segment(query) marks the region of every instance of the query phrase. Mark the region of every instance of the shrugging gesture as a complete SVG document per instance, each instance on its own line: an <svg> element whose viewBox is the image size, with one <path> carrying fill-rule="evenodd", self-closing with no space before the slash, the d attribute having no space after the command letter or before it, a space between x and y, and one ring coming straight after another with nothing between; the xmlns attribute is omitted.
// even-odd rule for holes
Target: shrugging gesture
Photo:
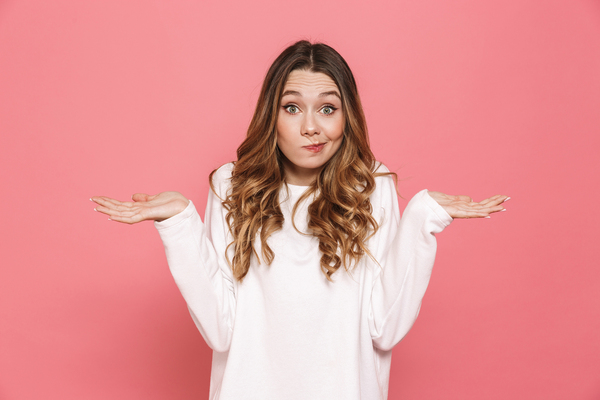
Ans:
<svg viewBox="0 0 600 400"><path fill-rule="evenodd" d="M96 196L89 199L98 204L95 210L108 215L110 220L124 223L132 224L146 220L163 221L183 211L190 201L178 192L168 191L153 195L138 193L134 194L131 202L123 202L104 196ZM455 196L429 190L428 194L453 218L489 218L491 213L505 211L503 203L511 198L504 195L496 195L479 202L474 202L471 197L463 195Z"/></svg>
<svg viewBox="0 0 600 400"><path fill-rule="evenodd" d="M108 215L110 220L130 224L132 224L146 220L161 221L169 218L179 213L185 209L189 202L181 193L170 191L160 193L156 195L151 195L140 193L133 194L131 202L122 202L108 197L100 196L92 197L90 200L98 204L95 210Z"/></svg>
<svg viewBox="0 0 600 400"><path fill-rule="evenodd" d="M489 218L492 213L503 211L507 196L497 195L477 203L467 196L454 196L422 190L410 201L400 219L396 188L387 168L375 171L378 164L370 149L365 118L354 76L342 56L328 45L301 41L285 49L268 69L245 140L238 148L236 162L224 165L213 173L204 223L191 202L178 192L166 192L155 195L135 194L128 203L101 196L91 198L97 210L117 222L130 224L153 219L163 242L169 267L200 332L214 351L210 398L224 400L247 398L249 393L260 399L387 399L392 347L406 334L416 319L432 271L437 245L437 236L455 218Z"/></svg>

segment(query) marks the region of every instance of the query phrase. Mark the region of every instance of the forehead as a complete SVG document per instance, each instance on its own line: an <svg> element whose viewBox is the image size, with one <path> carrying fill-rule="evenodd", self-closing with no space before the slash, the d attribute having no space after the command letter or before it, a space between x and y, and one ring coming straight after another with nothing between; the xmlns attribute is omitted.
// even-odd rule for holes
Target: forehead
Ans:
<svg viewBox="0 0 600 400"><path fill-rule="evenodd" d="M289 75L284 87L284 91L297 91L301 93L310 91L320 93L334 91L340 92L336 84L330 77L323 73L303 70L294 70Z"/></svg>

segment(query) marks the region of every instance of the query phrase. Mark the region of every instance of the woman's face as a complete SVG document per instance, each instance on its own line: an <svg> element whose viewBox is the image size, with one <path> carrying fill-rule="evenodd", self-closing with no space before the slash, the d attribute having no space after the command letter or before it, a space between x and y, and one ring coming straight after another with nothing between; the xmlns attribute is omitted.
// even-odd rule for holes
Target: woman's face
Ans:
<svg viewBox="0 0 600 400"><path fill-rule="evenodd" d="M341 94L335 82L328 75L302 70L294 70L290 74L284 88L277 120L277 145L285 157L283 161L287 183L306 186L311 184L327 161L336 153L342 142L345 119L342 107Z"/></svg>

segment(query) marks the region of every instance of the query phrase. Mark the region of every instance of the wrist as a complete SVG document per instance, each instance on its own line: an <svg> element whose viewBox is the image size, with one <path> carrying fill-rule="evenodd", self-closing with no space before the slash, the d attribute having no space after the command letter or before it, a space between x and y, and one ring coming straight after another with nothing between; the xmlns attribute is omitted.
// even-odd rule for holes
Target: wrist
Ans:
<svg viewBox="0 0 600 400"><path fill-rule="evenodd" d="M174 199L169 202L168 207L163 209L163 213L161 213L160 218L153 219L157 222L162 222L176 216L176 215L180 214L187 208L189 204L189 200L182 196L180 198L178 195L178 198Z"/></svg>

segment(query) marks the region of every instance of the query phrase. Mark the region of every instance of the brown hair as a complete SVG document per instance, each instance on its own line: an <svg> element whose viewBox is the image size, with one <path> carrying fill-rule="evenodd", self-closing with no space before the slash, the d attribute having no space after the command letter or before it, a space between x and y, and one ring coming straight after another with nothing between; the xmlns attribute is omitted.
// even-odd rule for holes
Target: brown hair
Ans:
<svg viewBox="0 0 600 400"><path fill-rule="evenodd" d="M340 90L345 121L344 133L341 146L336 153L323 167L315 181L294 206L293 214L301 201L314 194L315 198L308 208L310 233L319 239L319 249L322 253L320 265L328 280L343 265L346 270L366 254L370 255L365 242L378 230L378 224L371 215L372 209L369 198L375 188L376 162L370 149L365 118L354 77L345 60L330 46L320 43L312 43L302 40L285 49L272 64L266 75L246 138L237 150L237 157L231 179L231 189L222 203L227 210L226 219L233 237L234 255L230 262L236 279L241 281L248 272L252 255L259 257L254 247L254 241L260 231L263 261L270 265L275 255L267 243L268 237L282 227L284 218L279 205L279 192L286 179L282 161L283 156L277 146L276 126L282 92L291 70L301 70L324 73L334 81Z"/></svg>

